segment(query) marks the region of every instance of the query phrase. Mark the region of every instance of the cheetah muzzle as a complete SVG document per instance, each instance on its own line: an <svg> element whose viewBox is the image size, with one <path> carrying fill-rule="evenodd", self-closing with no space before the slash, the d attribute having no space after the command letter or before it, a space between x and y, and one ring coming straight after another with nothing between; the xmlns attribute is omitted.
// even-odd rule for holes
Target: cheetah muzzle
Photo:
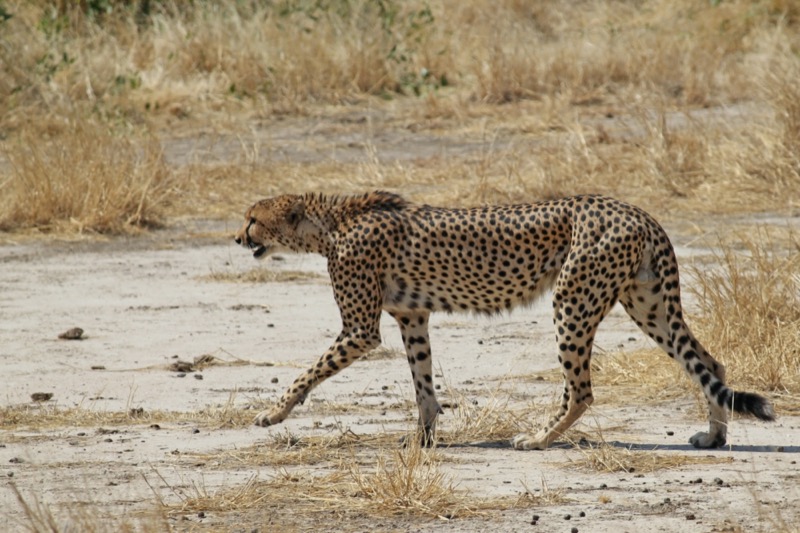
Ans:
<svg viewBox="0 0 800 533"><path fill-rule="evenodd" d="M585 195L538 203L456 209L414 204L393 193L374 192L358 196L286 195L259 201L247 210L244 224L234 238L260 259L277 249L321 254L328 259L328 268L342 320L342 330L328 350L292 383L273 408L259 413L254 422L261 427L281 423L312 389L380 344L380 316L385 310L396 320L402 335L416 395L422 444L433 444L437 417L441 410L434 391L428 322L431 312L474 312L494 314L528 304L552 288L556 345L565 383L561 406L550 422L535 434L523 433L511 439L516 449L544 449L571 427L593 402L590 360L597 326L618 301L640 329L681 366L703 392L709 407L709 431L696 433L689 441L697 448L713 448L725 445L729 410L767 421L775 420L771 402L755 393L733 391L725 383L725 370L697 340L683 319L677 259L666 233L651 216L639 208L611 198Z"/></svg>

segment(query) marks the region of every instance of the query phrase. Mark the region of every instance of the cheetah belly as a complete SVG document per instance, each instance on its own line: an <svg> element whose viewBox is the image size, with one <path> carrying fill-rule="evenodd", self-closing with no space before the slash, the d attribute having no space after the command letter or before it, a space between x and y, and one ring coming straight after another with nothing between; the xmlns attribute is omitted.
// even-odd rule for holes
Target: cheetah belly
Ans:
<svg viewBox="0 0 800 533"><path fill-rule="evenodd" d="M530 303L551 287L557 273L549 273L537 276L530 274L511 280L507 275L494 272L461 273L456 275L444 276L429 271L425 273L395 274L388 276L385 284L384 309L391 312L398 312L421 309L432 311L494 313Z"/></svg>

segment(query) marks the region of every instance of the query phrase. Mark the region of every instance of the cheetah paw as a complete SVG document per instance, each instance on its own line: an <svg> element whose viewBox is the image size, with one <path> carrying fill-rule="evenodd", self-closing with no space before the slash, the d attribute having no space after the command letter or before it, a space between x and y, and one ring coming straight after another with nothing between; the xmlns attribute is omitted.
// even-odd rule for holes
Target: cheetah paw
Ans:
<svg viewBox="0 0 800 533"><path fill-rule="evenodd" d="M541 438L537 438L525 433L521 433L514 437L511 441L513 447L518 450L543 450L547 448L547 443L545 439Z"/></svg>
<svg viewBox="0 0 800 533"><path fill-rule="evenodd" d="M709 448L720 448L726 444L726 437L724 433L711 434L706 432L698 432L689 439L689 442L696 448L706 449Z"/></svg>
<svg viewBox="0 0 800 533"><path fill-rule="evenodd" d="M274 415L269 411L261 411L256 417L254 421L254 425L258 426L265 427L278 424L283 421L284 417L280 417L279 415Z"/></svg>

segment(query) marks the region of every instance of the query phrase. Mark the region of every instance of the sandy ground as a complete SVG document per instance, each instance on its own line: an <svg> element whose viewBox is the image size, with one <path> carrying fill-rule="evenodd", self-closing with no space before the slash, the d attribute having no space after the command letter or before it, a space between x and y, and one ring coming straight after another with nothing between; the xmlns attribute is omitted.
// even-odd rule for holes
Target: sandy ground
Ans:
<svg viewBox="0 0 800 533"><path fill-rule="evenodd" d="M411 430L415 423L412 388L403 356L360 361L316 390L282 427L260 428L242 424L212 426L185 416L232 406L236 412L263 407L326 348L340 326L322 258L300 255L261 264L265 269L314 272L320 277L304 281L263 283L209 281L205 276L249 271L256 266L249 254L221 237L234 231L232 226L191 224L143 237L97 242L38 243L0 246L0 399L4 407L26 405L43 410L81 408L88 413L181 412L184 418L157 424L136 419L106 427L87 416L85 423L0 432L0 504L5 530L23 530L30 524L11 488L12 482L30 502L40 502L64 525L78 505L103 524L104 517L129 517L132 522L161 501L172 506L201 487L207 494L243 485L249 478L268 479L283 467L200 460L196 458L274 441L274 435L338 434L344 427L359 435ZM659 405L628 405L606 388L578 428L601 436L614 447L681 456L715 456L723 462L638 473L605 473L576 468L586 451L566 444L543 452L516 452L505 442L465 442L443 449L443 469L457 487L476 499L518 495L543 488L563 494L562 503L509 505L480 517L448 520L409 516L358 519L345 522L293 513L291 508L242 513L170 513L162 525L182 531L361 530L398 531L632 531L770 531L800 522L799 417L782 416L775 425L735 419L729 430L729 447L718 451L697 451L687 444L688 437L706 427L688 390L685 400ZM559 385L518 377L555 367L548 302L496 318L436 315L431 333L438 379L463 398L480 404L510 398L509 405L554 402ZM648 343L618 307L605 322L597 341L598 353L647 347ZM249 364L210 367L183 375L168 368L176 359L189 360L204 354ZM383 325L384 345L400 350L399 333L389 318ZM76 325L86 330L84 341L60 341L56 335ZM31 393L53 393L52 400L34 405ZM677 247L683 260L702 250ZM439 426L446 432L453 416L446 411ZM297 467L318 474L326 465ZM447 386L439 393L448 400Z"/></svg>

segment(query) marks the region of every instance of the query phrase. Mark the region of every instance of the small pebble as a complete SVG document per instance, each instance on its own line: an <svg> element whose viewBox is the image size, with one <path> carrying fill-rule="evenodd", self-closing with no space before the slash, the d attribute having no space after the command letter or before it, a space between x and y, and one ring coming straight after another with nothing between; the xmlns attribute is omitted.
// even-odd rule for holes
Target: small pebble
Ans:
<svg viewBox="0 0 800 533"><path fill-rule="evenodd" d="M197 518L205 518L206 515L205 514L203 511L199 511L197 516L199 517Z"/></svg>
<svg viewBox="0 0 800 533"><path fill-rule="evenodd" d="M58 335L58 338L64 340L81 340L84 332L84 330L78 327L74 327Z"/></svg>
<svg viewBox="0 0 800 533"><path fill-rule="evenodd" d="M715 478L713 482L715 482L713 483L719 486L722 486L724 483L722 479L720 478Z"/></svg>
<svg viewBox="0 0 800 533"><path fill-rule="evenodd" d="M186 373L182 372L180 372L176 374L176 377L181 378L185 377L186 375Z"/></svg>
<svg viewBox="0 0 800 533"><path fill-rule="evenodd" d="M567 514L563 516L564 520L569 520L571 519L571 515L569 514Z"/></svg>
<svg viewBox="0 0 800 533"><path fill-rule="evenodd" d="M196 428L192 430L193 435L194 434L196 434L200 433L200 430Z"/></svg>
<svg viewBox="0 0 800 533"><path fill-rule="evenodd" d="M37 402L44 402L49 400L53 398L53 393L50 393L39 392L35 393L32 393L31 396L32 401Z"/></svg>
<svg viewBox="0 0 800 533"><path fill-rule="evenodd" d="M671 431L666 431L666 435L669 436L674 436L674 431L669 430Z"/></svg>
<svg viewBox="0 0 800 533"><path fill-rule="evenodd" d="M194 376L194 378L198 380L202 380L204 379L202 374L198 373L195 373Z"/></svg>
<svg viewBox="0 0 800 533"><path fill-rule="evenodd" d="M579 531L577 527L573 527L572 529L571 527L571 533L578 533Z"/></svg>
<svg viewBox="0 0 800 533"><path fill-rule="evenodd" d="M686 520L695 520L696 518L694 514L692 513L690 513L685 516Z"/></svg>
<svg viewBox="0 0 800 533"><path fill-rule="evenodd" d="M586 515L587 514L583 511L582 510L579 514L580 517L585 517Z"/></svg>
<svg viewBox="0 0 800 533"><path fill-rule="evenodd" d="M274 377L271 379L271 383L278 383L279 381L278 377Z"/></svg>

